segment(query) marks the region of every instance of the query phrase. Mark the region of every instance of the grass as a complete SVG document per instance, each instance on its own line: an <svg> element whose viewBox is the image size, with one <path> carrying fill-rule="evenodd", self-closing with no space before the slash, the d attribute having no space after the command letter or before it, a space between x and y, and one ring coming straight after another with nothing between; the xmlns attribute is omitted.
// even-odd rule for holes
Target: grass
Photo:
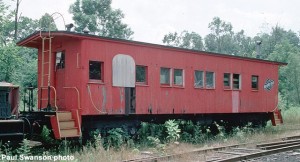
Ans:
<svg viewBox="0 0 300 162"><path fill-rule="evenodd" d="M296 124L300 123L300 107L295 107L295 106L293 107L289 107L291 108L282 111L282 114L284 121L285 124L293 124L297 123Z"/></svg>
<svg viewBox="0 0 300 162"><path fill-rule="evenodd" d="M39 153L34 153L28 145L27 141L24 141L20 148L16 150L18 154L27 154L32 155L36 154L57 155L59 154L64 155L73 155L77 161L89 161L93 162L104 161L122 161L122 160L146 157L150 155L157 155L155 156L178 153L199 149L244 143L257 142L259 138L260 141L280 138L286 136L299 135L300 133L299 129L300 125L294 124L300 122L300 107L292 107L292 108L282 111L284 121L284 125L273 127L270 121L265 128L258 128L254 129L249 126L235 129L232 134L226 134L222 126L218 126L221 131L218 135L215 136L209 135L209 132L202 135L204 137L198 137L201 141L195 144L184 142L179 139L179 142L173 142L177 140L170 140L170 143L156 135L163 134L162 132L155 134L151 134L144 132L148 145L143 142L141 143L137 143L130 139L123 139L120 141L124 136L120 137L123 132L116 130L112 131L110 135L110 140L108 143L112 144L115 143L119 147L115 147L112 145L107 145L107 141L99 136L94 136L94 140L87 145L76 148L70 143L66 141L62 141L62 144L55 150L46 150ZM149 127L153 133L156 129L161 131L165 130L163 125L158 126L144 125L144 131L146 131ZM178 127L176 126L176 122L172 121L172 127L170 124L164 125L170 128L175 128L173 133L180 133L181 136L183 132L178 131ZM0 153L9 154L13 154L15 151L7 147L2 147ZM176 161L192 161L195 156L183 156L182 158ZM196 155L198 160L205 160L204 155ZM188 126L191 128L198 126L188 122ZM177 134L174 134L173 137L177 137ZM169 132L169 136L173 132Z"/></svg>

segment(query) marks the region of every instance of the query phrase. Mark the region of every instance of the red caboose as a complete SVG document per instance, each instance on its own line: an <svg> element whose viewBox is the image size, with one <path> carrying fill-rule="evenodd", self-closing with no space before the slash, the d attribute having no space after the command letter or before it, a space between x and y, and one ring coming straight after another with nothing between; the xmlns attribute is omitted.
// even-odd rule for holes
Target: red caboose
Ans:
<svg viewBox="0 0 300 162"><path fill-rule="evenodd" d="M181 118L195 120L203 122L210 122L216 120L224 120L233 124L251 122L258 124L272 119L274 126L277 121L282 123L281 115L277 108L278 100L278 68L286 63L276 62L244 57L190 50L140 42L108 38L85 34L63 31L37 32L18 42L19 46L38 48L38 109L45 112L47 107L49 111L55 112L51 117L51 122L56 138L81 136L81 129L85 132L95 129L108 129L115 126L127 128L133 132L135 127L141 121L162 121L172 118Z"/></svg>

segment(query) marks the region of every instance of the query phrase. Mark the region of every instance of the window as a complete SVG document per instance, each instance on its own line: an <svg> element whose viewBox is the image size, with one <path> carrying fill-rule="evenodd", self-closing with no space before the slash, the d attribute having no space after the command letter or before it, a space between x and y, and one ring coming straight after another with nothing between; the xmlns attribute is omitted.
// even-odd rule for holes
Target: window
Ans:
<svg viewBox="0 0 300 162"><path fill-rule="evenodd" d="M229 73L224 73L224 80L223 81L225 90L226 89L231 89L231 74Z"/></svg>
<svg viewBox="0 0 300 162"><path fill-rule="evenodd" d="M65 67L65 52L63 51L59 52L57 52L56 55L56 70L59 69L64 69Z"/></svg>
<svg viewBox="0 0 300 162"><path fill-rule="evenodd" d="M136 68L136 82L146 84L147 82L147 78L146 76L147 72L147 68L148 67L144 66L137 65Z"/></svg>
<svg viewBox="0 0 300 162"><path fill-rule="evenodd" d="M206 88L215 88L215 87L214 72L208 72L207 70L206 75Z"/></svg>
<svg viewBox="0 0 300 162"><path fill-rule="evenodd" d="M194 73L194 87L197 88L203 88L203 82L204 84L203 79L204 81L203 76L203 71L201 71L195 70Z"/></svg>
<svg viewBox="0 0 300 162"><path fill-rule="evenodd" d="M240 86L241 80L240 82L241 78L240 80L240 74L233 74L233 89L239 89L242 87Z"/></svg>
<svg viewBox="0 0 300 162"><path fill-rule="evenodd" d="M170 85L170 68L161 68L160 71L160 84L165 84Z"/></svg>
<svg viewBox="0 0 300 162"><path fill-rule="evenodd" d="M252 80L251 84L252 90L258 90L258 76L252 75L252 79L250 80Z"/></svg>
<svg viewBox="0 0 300 162"><path fill-rule="evenodd" d="M183 70L181 69L174 69L174 78L173 82L174 80L174 85L183 86Z"/></svg>
<svg viewBox="0 0 300 162"><path fill-rule="evenodd" d="M103 63L98 61L89 61L89 79L98 80L103 80Z"/></svg>

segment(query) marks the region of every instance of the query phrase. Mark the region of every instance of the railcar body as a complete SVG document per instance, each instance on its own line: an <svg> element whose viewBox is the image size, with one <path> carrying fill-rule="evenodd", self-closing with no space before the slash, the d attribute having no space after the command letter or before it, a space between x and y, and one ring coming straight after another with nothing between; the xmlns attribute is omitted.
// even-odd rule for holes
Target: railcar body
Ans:
<svg viewBox="0 0 300 162"><path fill-rule="evenodd" d="M19 142L23 139L24 135L24 121L20 119L18 119L18 115L19 109L18 111L19 95L19 87L10 83L4 82L0 82L0 142L14 141L18 141Z"/></svg>
<svg viewBox="0 0 300 162"><path fill-rule="evenodd" d="M47 110L58 112L51 117L51 122L56 138L61 138L61 126L64 116L68 119L66 112L71 112L69 118L76 121L71 125L78 128L76 135L81 135L81 127L85 131L97 128L109 128L114 122L119 126L129 122L132 126L143 120L164 120L170 118L182 118L203 121L223 120L241 122L265 122L271 119L275 126L277 120L282 123L280 112L277 108L278 100L278 69L283 63L236 56L183 49L127 40L114 39L79 33L63 31L56 31L52 32L37 32L18 42L19 46L38 48L38 108L43 111ZM65 136L74 136L69 131Z"/></svg>

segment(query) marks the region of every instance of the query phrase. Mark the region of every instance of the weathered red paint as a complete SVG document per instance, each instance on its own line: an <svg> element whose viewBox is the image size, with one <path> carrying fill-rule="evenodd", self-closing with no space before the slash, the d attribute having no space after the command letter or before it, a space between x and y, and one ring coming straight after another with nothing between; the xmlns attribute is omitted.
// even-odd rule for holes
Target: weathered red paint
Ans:
<svg viewBox="0 0 300 162"><path fill-rule="evenodd" d="M129 41L99 37L69 32L52 32L53 39L52 48L53 52L61 51L65 51L65 69L60 69L56 71L54 67L55 59L55 55L52 54L51 85L55 87L57 91L57 102L59 110L66 110L77 109L78 105L76 92L70 89L66 89L62 87L77 87L80 93L81 115L88 115L125 114L125 92L124 87L116 87L112 86L112 60L115 55L120 54L131 55L134 59L136 65L140 65L147 66L147 85L136 84L136 114L149 114L149 109L151 109L153 114L173 114L192 114L221 113L271 112L277 107L278 101L278 68L282 63L240 57L188 50L138 42ZM160 67L184 69L184 87L172 86L164 86L160 85ZM211 71L215 72L215 89L206 89L194 88L194 70ZM41 84L41 40L38 32L17 43L21 46L33 47L38 49L38 69L39 87ZM99 82L89 80L89 60L104 62L104 67L103 82ZM223 73L236 73L241 75L241 90L227 90L223 88ZM259 76L259 90L251 90L251 75L255 75ZM271 79L275 81L274 87L269 91L264 89L264 84L267 79ZM89 88L91 92L91 97L96 107L94 107L89 96ZM46 102L42 102L42 107L46 107ZM54 95L52 91L51 95L53 100ZM46 97L46 89L43 96Z"/></svg>

